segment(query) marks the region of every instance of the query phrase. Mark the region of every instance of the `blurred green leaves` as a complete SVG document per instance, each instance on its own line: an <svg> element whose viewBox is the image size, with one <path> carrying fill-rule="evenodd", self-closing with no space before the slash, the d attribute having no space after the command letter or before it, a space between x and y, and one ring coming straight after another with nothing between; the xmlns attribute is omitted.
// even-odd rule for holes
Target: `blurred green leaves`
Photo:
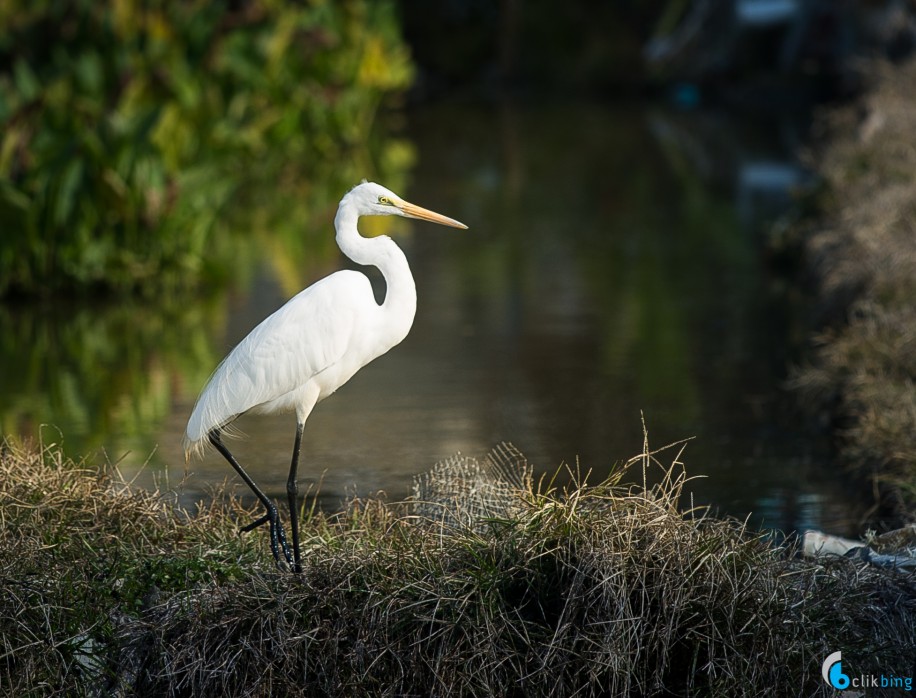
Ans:
<svg viewBox="0 0 916 698"><path fill-rule="evenodd" d="M166 0L140 5L122 0L57 2L10 0L0 12L0 293L45 294L72 289L98 289L149 293L190 286L215 273L220 247L213 233L272 226L304 228L310 216L323 213L346 188L373 170L372 161L404 169L403 144L386 144L370 157L366 143L381 99L409 85L412 69L391 3L360 0L290 4L266 0L235 4Z"/></svg>

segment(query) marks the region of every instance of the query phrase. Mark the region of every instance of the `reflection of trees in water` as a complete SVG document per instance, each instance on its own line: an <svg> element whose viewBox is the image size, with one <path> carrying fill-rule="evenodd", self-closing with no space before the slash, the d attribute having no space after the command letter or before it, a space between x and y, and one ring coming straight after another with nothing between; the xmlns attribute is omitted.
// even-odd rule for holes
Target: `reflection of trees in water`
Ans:
<svg viewBox="0 0 916 698"><path fill-rule="evenodd" d="M512 109L504 104L499 112L500 134L489 132L490 120L463 116L466 143L448 142L457 153L474 142L487 143L489 153L465 179L466 198L482 202L486 241L459 261L482 295L509 298L506 325L530 336L518 347L531 355L535 366L550 356L581 355L581 351L546 350L546 342L582 342L575 332L596 320L605 327L590 366L569 369L594 373L589 382L583 373L570 383L557 371L543 371L558 376L548 392L561 395L573 386L601 381L603 376L626 377L632 387L654 398L666 396L668 408L696 419L698 387L691 365L711 348L693 329L708 319L709 308L717 305L724 287L731 295L723 310L737 317L750 292L747 269L755 257L752 242L738 234L731 202L686 168L675 168L644 125L643 112L589 108ZM429 153L430 162L454 162L451 153ZM495 137L500 147L490 147Z"/></svg>
<svg viewBox="0 0 916 698"><path fill-rule="evenodd" d="M175 395L194 391L204 379L216 356L210 338L224 301L214 296L195 303L167 302L155 306L130 301L106 304L60 303L0 308L0 361L4 368L0 377L0 391L4 396L0 425L4 434L58 441L61 437L68 452L80 455L105 444L112 458L129 448L148 455L154 447L150 429L170 411Z"/></svg>

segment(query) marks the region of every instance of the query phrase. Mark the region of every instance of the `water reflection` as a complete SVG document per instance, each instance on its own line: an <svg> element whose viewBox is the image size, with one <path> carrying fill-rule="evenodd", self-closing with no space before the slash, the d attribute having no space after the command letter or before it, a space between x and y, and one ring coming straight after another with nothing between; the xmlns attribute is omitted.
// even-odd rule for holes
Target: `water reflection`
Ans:
<svg viewBox="0 0 916 698"><path fill-rule="evenodd" d="M412 112L407 130L419 155L409 187L392 186L407 198L465 221L471 230L457 233L386 218L385 224L407 252L417 281L419 304L414 330L403 344L368 367L315 410L307 426L300 471L306 483L323 479L322 492L330 498L382 490L397 498L408 492L412 476L457 451L480 456L501 439L513 441L543 472L578 460L599 475L641 448L640 410L644 412L654 444L696 435L684 456L690 474L708 476L693 483L695 501L775 527L814 525L845 533L852 525L850 500L836 486L805 434L794 431L782 391L791 314L763 260L764 241L758 207L741 202L764 200L769 215L775 198L759 194L743 165L766 162L794 171L794 144L770 124L741 124L722 114L670 114L582 105L538 107L449 105ZM116 456L129 447L126 469L151 461L143 478L166 473L173 482L185 476L180 437L194 398L219 357L295 290L346 263L333 249L332 209L313 220L324 247L289 255L290 238L263 244L268 255L243 254L249 280L224 297L157 308L84 309L62 316L9 311L2 314L5 395L3 431L30 432L40 420L58 424L76 452L102 444ZM293 416L246 416L238 424L249 437L232 448L269 493L283 494L294 425ZM192 464L184 488L190 498L232 474L218 455Z"/></svg>
<svg viewBox="0 0 916 698"><path fill-rule="evenodd" d="M155 306L135 302L85 305L63 302L0 306L0 354L4 371L0 374L0 392L4 397L0 423L3 434L38 435L46 442L63 441L66 450L75 455L105 448L113 461L128 449L143 458L156 448L155 428L172 412L174 399L206 379L208 367L217 357L212 338L218 319L225 315L225 299L207 297L192 305L165 300Z"/></svg>

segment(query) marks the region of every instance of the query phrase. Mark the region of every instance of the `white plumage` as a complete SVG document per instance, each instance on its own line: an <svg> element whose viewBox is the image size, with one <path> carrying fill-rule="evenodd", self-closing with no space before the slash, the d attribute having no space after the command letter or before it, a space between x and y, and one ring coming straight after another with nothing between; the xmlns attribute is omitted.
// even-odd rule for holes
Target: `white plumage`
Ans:
<svg viewBox="0 0 916 698"><path fill-rule="evenodd" d="M247 335L219 365L201 394L189 421L186 434L186 448L191 450L203 445L211 429L225 426L239 415L251 410L270 412L303 409L314 393L316 400L326 397L369 361L388 349L372 352L359 349L374 332L365 332L380 323L381 307L375 302L368 279L358 272L341 271L320 281L296 295Z"/></svg>
<svg viewBox="0 0 916 698"><path fill-rule="evenodd" d="M401 342L410 330L416 310L416 290L407 259L395 243L388 237L364 238L357 231L357 219L363 215L401 215L465 229L462 223L409 203L378 184L364 182L347 193L340 202L335 222L338 247L356 263L378 267L386 282L385 300L377 304L367 276L355 271L338 271L300 292L250 332L219 365L198 398L188 423L184 440L186 454L197 454L208 441L221 451L267 508L267 514L250 527L270 522L273 553L278 560L281 546L288 563L292 563L273 503L258 489L221 442L220 433L238 416L249 411L269 412L296 411L297 433L288 485L295 562L294 569L300 568L297 522L295 511L296 472L303 425L315 405L349 380L363 366Z"/></svg>

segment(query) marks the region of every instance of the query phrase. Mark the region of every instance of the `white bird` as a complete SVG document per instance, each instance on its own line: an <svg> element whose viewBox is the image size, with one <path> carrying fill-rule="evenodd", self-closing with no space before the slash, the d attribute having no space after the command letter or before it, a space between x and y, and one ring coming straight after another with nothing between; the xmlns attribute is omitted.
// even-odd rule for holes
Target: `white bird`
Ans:
<svg viewBox="0 0 916 698"><path fill-rule="evenodd" d="M218 449L263 504L267 513L241 530L247 531L269 523L272 553L280 566L280 550L295 572L301 571L297 503L297 472L302 434L306 420L318 402L335 392L366 364L390 350L407 336L415 315L417 297L414 281L405 255L387 235L364 239L357 230L358 217L368 215L398 215L466 229L460 222L412 204L378 184L364 181L342 197L335 219L336 240L341 251L356 263L378 267L386 281L385 301L377 304L367 276L356 271L346 270L336 272L301 291L251 331L218 366L198 398L186 428L184 446L187 457L200 452L208 442ZM258 487L222 442L221 434L235 418L251 410L264 413L296 411L297 427L287 486L293 553L291 557L275 504Z"/></svg>

